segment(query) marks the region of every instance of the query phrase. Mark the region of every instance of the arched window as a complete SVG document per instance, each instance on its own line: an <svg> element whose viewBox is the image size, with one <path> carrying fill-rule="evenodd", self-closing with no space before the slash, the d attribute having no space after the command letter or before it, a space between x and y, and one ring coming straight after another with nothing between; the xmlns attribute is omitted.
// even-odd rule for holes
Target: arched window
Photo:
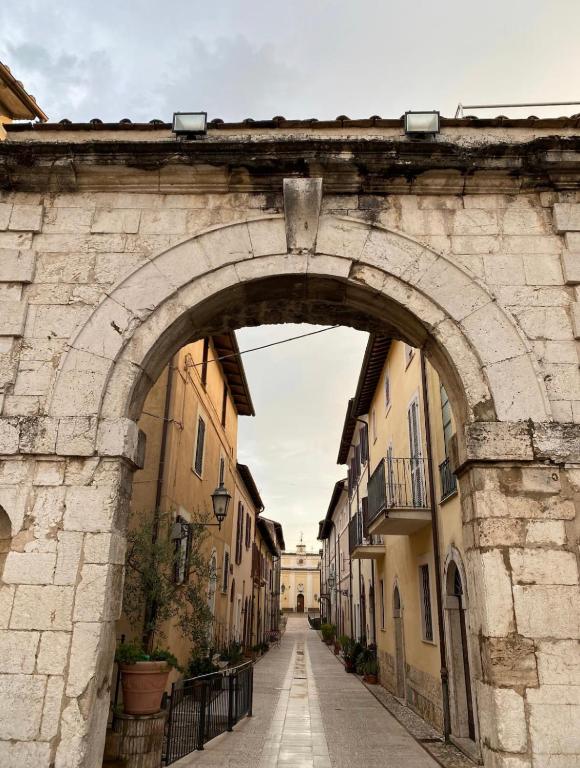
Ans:
<svg viewBox="0 0 580 768"><path fill-rule="evenodd" d="M395 586L393 594L393 609L397 611L400 611L401 607L400 595L398 587L399 586Z"/></svg>

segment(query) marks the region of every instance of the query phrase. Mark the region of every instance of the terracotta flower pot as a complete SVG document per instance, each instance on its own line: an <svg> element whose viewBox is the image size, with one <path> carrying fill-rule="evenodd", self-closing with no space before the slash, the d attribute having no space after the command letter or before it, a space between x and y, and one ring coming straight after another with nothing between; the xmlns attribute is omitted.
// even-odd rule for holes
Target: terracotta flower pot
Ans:
<svg viewBox="0 0 580 768"><path fill-rule="evenodd" d="M120 664L124 713L132 715L143 715L154 714L160 711L162 697L165 689L170 669L168 664L164 661L145 661L132 664Z"/></svg>
<svg viewBox="0 0 580 768"><path fill-rule="evenodd" d="M340 651L340 644L337 642L335 642L334 645L334 653L335 655L339 655Z"/></svg>
<svg viewBox="0 0 580 768"><path fill-rule="evenodd" d="M373 674L365 674L363 678L365 683L372 684L377 684L378 680L377 675Z"/></svg>
<svg viewBox="0 0 580 768"><path fill-rule="evenodd" d="M348 673L354 673L355 671L355 666L354 661L346 660L345 661L345 671Z"/></svg>

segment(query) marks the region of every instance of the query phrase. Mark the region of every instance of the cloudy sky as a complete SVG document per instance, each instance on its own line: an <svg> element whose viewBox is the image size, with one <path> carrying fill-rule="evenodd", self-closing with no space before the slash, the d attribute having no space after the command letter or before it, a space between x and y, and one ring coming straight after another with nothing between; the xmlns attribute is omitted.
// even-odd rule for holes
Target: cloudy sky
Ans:
<svg viewBox="0 0 580 768"><path fill-rule="evenodd" d="M174 111L202 109L221 119L335 117L400 116L406 109L438 109L451 116L460 100L466 104L569 100L580 99L580 0L487 0L484 4L466 0L397 0L252 0L240 1L160 0L98 0L0 0L0 58L23 81L52 119L169 119ZM258 416L254 419L242 419L240 457L251 465L270 514L284 523L288 545L293 547L301 529L310 545L315 546L316 522L324 515L334 481L343 474L335 462L347 398L353 396L366 336L344 328L244 357ZM247 329L239 334L242 349L294 334L300 327ZM566 114L579 108L525 109L523 114ZM502 108L503 114L522 114Z"/></svg>

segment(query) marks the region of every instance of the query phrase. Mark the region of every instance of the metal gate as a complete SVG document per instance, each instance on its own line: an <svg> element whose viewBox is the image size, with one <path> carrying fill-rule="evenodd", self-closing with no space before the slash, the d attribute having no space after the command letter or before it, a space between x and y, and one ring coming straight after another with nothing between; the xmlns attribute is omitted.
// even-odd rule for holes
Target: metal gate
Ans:
<svg viewBox="0 0 580 768"><path fill-rule="evenodd" d="M169 765L193 751L203 749L205 743L226 731L231 731L234 725L243 717L252 715L253 687L253 663L250 661L232 669L180 681L173 684L169 698L167 722L163 759L163 765Z"/></svg>

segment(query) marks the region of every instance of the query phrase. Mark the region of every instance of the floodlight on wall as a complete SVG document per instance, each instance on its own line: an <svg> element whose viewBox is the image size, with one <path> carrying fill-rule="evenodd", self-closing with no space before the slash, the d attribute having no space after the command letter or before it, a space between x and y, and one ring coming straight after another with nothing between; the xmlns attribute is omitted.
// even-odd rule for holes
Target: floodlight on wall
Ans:
<svg viewBox="0 0 580 768"><path fill-rule="evenodd" d="M405 134L416 139L423 136L434 136L440 132L440 115L439 111L407 111L404 116L404 126Z"/></svg>
<svg viewBox="0 0 580 768"><path fill-rule="evenodd" d="M188 138L196 138L207 134L207 112L176 112L173 116L173 121L172 132L177 136Z"/></svg>

